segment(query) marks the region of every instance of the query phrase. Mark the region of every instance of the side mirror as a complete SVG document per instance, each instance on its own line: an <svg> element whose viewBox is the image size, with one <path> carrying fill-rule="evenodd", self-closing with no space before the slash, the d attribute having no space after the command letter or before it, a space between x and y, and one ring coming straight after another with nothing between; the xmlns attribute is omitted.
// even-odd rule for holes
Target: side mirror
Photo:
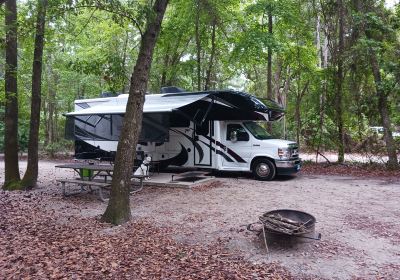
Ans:
<svg viewBox="0 0 400 280"><path fill-rule="evenodd" d="M230 141L235 142L237 141L237 132L238 131L235 130L231 131L230 136Z"/></svg>

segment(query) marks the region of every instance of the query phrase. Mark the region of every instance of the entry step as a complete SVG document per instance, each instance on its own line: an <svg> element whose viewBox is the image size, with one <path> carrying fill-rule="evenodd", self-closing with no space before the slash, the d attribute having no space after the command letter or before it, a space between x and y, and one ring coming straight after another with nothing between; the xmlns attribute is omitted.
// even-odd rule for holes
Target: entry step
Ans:
<svg viewBox="0 0 400 280"><path fill-rule="evenodd" d="M179 174L175 174L171 176L171 182L177 182L175 181L182 182L191 182L195 183L197 181L202 180L208 177L207 174L209 174L209 172L199 171L190 171L182 173Z"/></svg>

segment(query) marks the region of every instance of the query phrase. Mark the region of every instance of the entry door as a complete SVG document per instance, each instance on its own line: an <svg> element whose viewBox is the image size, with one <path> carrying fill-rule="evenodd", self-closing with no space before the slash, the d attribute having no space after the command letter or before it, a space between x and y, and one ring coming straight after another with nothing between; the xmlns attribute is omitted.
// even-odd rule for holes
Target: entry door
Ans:
<svg viewBox="0 0 400 280"><path fill-rule="evenodd" d="M246 168L249 166L251 158L251 152L252 144L250 134L243 126L241 123L226 123L226 127L221 130L225 132L225 135L221 135L221 139L224 145L223 149L225 154L222 159L222 166L228 168ZM232 132L236 132L236 139L232 139Z"/></svg>
<svg viewBox="0 0 400 280"><path fill-rule="evenodd" d="M212 141L213 133L214 129L212 121L207 121L201 125L194 125L194 133L193 140L194 147L193 151L194 155L194 166L212 167Z"/></svg>

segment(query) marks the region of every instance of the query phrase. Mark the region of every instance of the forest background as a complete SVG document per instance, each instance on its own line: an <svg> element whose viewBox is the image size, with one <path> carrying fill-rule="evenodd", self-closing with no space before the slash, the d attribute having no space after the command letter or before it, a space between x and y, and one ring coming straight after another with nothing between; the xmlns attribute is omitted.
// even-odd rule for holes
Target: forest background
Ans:
<svg viewBox="0 0 400 280"><path fill-rule="evenodd" d="M259 97L273 99L286 108L286 117L269 128L276 137L297 140L303 149L315 152L336 151L340 162L344 161L344 153L381 153L389 156L399 148L400 137L394 137L392 132L400 129L400 43L399 39L400 21L400 7L376 0L259 0L251 1L229 0L171 0L166 13L155 49L148 88L150 93L158 93L163 86L177 86L190 91L221 89L229 88L246 91ZM99 97L102 92L128 93L129 79L138 54L141 35L151 1L132 0L118 1L94 0L71 1L65 0L46 1L43 64L41 79L42 93L40 116L39 149L51 156L60 151L72 151L72 143L64 139L64 112L73 111L74 99ZM18 64L16 74L18 85L18 148L22 152L27 150L29 134L32 93L32 76L38 6L45 1L17 0ZM4 138L6 93L5 88L6 10L1 0L0 17L0 139ZM374 135L371 126L385 127L383 135ZM0 152L5 151L4 141L0 141Z"/></svg>

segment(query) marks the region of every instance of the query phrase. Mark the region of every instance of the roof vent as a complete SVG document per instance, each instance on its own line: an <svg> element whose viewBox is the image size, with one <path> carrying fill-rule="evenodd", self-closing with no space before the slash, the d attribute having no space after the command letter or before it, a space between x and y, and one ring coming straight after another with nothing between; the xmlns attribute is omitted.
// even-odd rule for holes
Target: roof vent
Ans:
<svg viewBox="0 0 400 280"><path fill-rule="evenodd" d="M118 93L112 92L102 92L100 95L101 98L111 97L115 97L119 95Z"/></svg>
<svg viewBox="0 0 400 280"><path fill-rule="evenodd" d="M172 86L167 86L169 87L162 87L160 91L160 93L178 93L187 92L187 91L181 88Z"/></svg>

